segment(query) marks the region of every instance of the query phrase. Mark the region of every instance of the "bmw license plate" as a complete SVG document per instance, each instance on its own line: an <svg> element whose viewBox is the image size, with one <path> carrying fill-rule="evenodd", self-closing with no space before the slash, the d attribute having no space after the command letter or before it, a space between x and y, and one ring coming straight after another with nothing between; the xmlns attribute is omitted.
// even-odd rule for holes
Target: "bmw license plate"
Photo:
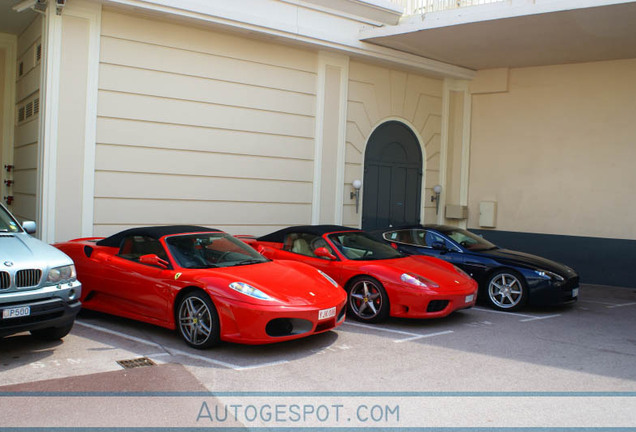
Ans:
<svg viewBox="0 0 636 432"><path fill-rule="evenodd" d="M474 297L474 295L469 295L465 297L465 303L468 303L473 301Z"/></svg>
<svg viewBox="0 0 636 432"><path fill-rule="evenodd" d="M20 317L29 316L31 311L29 306L24 306L26 307L17 307L4 309L2 313L2 318L5 319L15 318Z"/></svg>
<svg viewBox="0 0 636 432"><path fill-rule="evenodd" d="M322 320L334 317L336 313L336 307L332 307L332 308L321 310L319 310L318 319Z"/></svg>
<svg viewBox="0 0 636 432"><path fill-rule="evenodd" d="M572 290L572 297L575 298L573 297L578 297L579 289L580 288L576 288Z"/></svg>

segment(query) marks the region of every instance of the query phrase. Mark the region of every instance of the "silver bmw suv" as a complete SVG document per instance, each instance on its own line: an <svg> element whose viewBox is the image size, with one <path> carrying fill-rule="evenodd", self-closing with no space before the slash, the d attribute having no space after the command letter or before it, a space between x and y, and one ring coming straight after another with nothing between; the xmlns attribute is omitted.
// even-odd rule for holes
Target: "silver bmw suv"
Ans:
<svg viewBox="0 0 636 432"><path fill-rule="evenodd" d="M36 230L35 222L24 222L22 227L5 207L0 203L0 337L29 330L33 336L47 340L60 339L68 334L81 307L80 298L81 284L77 279L73 261L66 255L57 249L29 235Z"/></svg>

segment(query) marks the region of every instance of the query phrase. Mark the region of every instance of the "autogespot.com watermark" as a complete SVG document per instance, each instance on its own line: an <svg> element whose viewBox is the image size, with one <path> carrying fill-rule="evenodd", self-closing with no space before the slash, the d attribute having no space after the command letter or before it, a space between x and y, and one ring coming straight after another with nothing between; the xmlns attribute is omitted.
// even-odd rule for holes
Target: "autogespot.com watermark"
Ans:
<svg viewBox="0 0 636 432"><path fill-rule="evenodd" d="M176 431L205 430L233 431L238 430L327 430L422 431L455 430L479 432L497 430L521 430L525 432L568 431L636 431L636 392L217 392L20 392L0 393L0 406L2 410L1 430L28 429L32 431L67 430L166 430Z"/></svg>
<svg viewBox="0 0 636 432"><path fill-rule="evenodd" d="M395 403L376 404L360 403L273 403L261 402L247 404L241 403L222 404L218 402L211 402L203 401L196 418L197 423L210 424L221 424L229 422L236 422L244 424L279 425L287 424L312 425L335 425L355 423L367 425L398 426L400 421L400 405Z"/></svg>

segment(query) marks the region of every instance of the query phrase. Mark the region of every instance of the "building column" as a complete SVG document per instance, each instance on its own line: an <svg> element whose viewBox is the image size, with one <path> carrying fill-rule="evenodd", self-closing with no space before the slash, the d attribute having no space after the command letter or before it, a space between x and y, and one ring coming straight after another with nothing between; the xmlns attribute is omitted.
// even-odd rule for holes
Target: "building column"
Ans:
<svg viewBox="0 0 636 432"><path fill-rule="evenodd" d="M343 216L344 190L344 165L345 159L348 74L349 60L348 56L320 52L318 56L318 64L315 141L312 217L312 224L341 224Z"/></svg>
<svg viewBox="0 0 636 432"><path fill-rule="evenodd" d="M40 198L41 214L40 219L42 239L47 242L62 241L77 237L92 235L93 217L94 172L100 27L101 19L101 4L80 0L69 3L58 16L54 7L47 8L45 24L46 50L46 66L43 76L43 87L45 92L44 119L42 126L42 143L40 159Z"/></svg>
<svg viewBox="0 0 636 432"><path fill-rule="evenodd" d="M437 215L437 223L455 225L466 228L467 221L468 187L469 176L471 99L468 86L468 81L462 80L445 79L443 89L443 105L442 130L440 160L440 183L442 190L439 199L439 211Z"/></svg>

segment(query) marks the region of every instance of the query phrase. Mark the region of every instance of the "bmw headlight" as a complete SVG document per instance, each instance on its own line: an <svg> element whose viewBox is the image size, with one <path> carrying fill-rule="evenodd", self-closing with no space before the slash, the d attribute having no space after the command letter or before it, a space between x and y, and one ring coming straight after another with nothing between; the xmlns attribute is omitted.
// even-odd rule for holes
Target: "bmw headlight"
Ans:
<svg viewBox="0 0 636 432"><path fill-rule="evenodd" d="M52 284L56 284L71 281L76 279L76 271L74 265L65 265L67 266L56 267L49 270L47 277L47 283Z"/></svg>
<svg viewBox="0 0 636 432"><path fill-rule="evenodd" d="M551 279L557 282L561 282L565 280L565 278L558 274L545 270L535 270L535 273L542 277L547 279Z"/></svg>
<svg viewBox="0 0 636 432"><path fill-rule="evenodd" d="M335 287L339 287L338 283L332 278L328 275L320 270L316 270L326 279Z"/></svg>
<svg viewBox="0 0 636 432"><path fill-rule="evenodd" d="M405 273L401 275L401 281L411 285L427 288L438 288L439 286L438 284L424 277L415 274L409 273Z"/></svg>
<svg viewBox="0 0 636 432"><path fill-rule="evenodd" d="M257 299L270 301L274 300L273 298L259 290L246 283L242 282L234 282L229 284L229 287L234 290L243 294Z"/></svg>

